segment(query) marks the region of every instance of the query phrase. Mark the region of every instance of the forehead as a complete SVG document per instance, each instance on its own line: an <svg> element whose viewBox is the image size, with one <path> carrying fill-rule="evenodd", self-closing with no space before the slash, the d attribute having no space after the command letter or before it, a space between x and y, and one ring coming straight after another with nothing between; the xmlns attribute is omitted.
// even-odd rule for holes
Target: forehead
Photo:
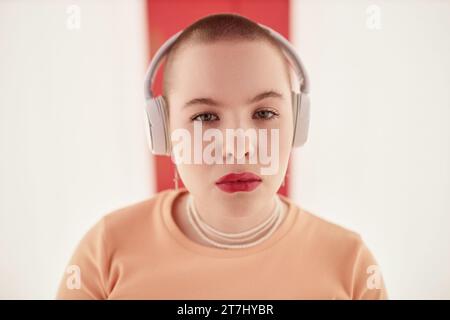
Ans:
<svg viewBox="0 0 450 320"><path fill-rule="evenodd" d="M213 95L217 97L246 98L253 93L269 89L285 92L290 92L287 64L280 51L267 41L219 41L212 43L193 43L180 48L171 66L170 79L171 95L175 100L197 95Z"/></svg>

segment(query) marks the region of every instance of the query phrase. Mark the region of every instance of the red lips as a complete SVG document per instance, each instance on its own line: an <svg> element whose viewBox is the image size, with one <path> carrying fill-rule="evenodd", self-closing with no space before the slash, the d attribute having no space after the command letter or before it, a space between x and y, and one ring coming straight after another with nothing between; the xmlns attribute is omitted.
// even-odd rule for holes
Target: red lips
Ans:
<svg viewBox="0 0 450 320"><path fill-rule="evenodd" d="M250 172L244 172L242 173L231 173L226 175L222 177L216 181L216 185L223 191L230 193L240 191L251 191L255 189L263 180L257 175Z"/></svg>

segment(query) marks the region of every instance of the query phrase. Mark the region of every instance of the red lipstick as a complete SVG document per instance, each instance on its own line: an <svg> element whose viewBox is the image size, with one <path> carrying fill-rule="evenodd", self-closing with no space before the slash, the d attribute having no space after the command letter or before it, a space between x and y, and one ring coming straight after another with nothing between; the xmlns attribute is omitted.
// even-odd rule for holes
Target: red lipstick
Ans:
<svg viewBox="0 0 450 320"><path fill-rule="evenodd" d="M230 193L242 191L248 192L253 190L258 187L262 180L259 176L250 172L245 172L241 173L231 173L221 177L221 178L216 181L216 186L222 190L222 191Z"/></svg>

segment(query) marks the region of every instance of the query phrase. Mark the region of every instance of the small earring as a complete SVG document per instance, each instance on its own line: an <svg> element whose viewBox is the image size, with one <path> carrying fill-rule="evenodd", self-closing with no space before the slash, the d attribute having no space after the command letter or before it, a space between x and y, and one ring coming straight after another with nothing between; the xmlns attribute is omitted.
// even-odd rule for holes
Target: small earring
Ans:
<svg viewBox="0 0 450 320"><path fill-rule="evenodd" d="M175 168L173 181L174 181L175 190L178 190L179 189L178 182L178 172L176 166Z"/></svg>

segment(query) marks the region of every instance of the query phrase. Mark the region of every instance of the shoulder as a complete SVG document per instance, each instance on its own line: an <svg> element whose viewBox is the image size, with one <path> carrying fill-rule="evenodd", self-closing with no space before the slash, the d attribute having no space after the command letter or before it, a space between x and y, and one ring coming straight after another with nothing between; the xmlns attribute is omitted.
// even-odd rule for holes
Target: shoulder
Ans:
<svg viewBox="0 0 450 320"><path fill-rule="evenodd" d="M297 247L301 247L304 252L309 254L314 257L323 261L332 261L335 263L347 263L355 259L361 249L364 245L363 239L359 233L349 228L331 221L296 204L290 200L294 207L297 214L296 220L292 234Z"/></svg>
<svg viewBox="0 0 450 320"><path fill-rule="evenodd" d="M311 236L319 238L323 241L327 242L331 244L345 244L355 246L360 245L362 241L361 235L357 232L351 229L331 221L317 214L303 208L300 208L300 219L303 219L302 223L304 228L304 232Z"/></svg>
<svg viewBox="0 0 450 320"><path fill-rule="evenodd" d="M312 261L321 261L326 273L332 274L334 272L344 280L353 299L387 299L387 293L382 275L381 270L376 259L364 240L360 233L330 221L320 216L302 208L299 208L300 212L298 219L298 223L299 229L297 233L299 238L297 242L304 245L305 250Z"/></svg>
<svg viewBox="0 0 450 320"><path fill-rule="evenodd" d="M294 232L296 236L301 237L303 242L312 243L320 243L324 245L332 245L332 246L345 244L348 246L356 246L362 242L360 234L348 228L331 221L315 213L296 203L296 201L289 197L281 196L289 205L293 213L295 213L295 225L296 231Z"/></svg>
<svg viewBox="0 0 450 320"><path fill-rule="evenodd" d="M118 208L107 213L103 217L103 219L106 220L107 224L112 226L118 223L129 222L138 219L152 211L153 211L158 204L171 190L164 190L153 195L148 198L125 205Z"/></svg>
<svg viewBox="0 0 450 320"><path fill-rule="evenodd" d="M98 224L102 225L105 233L109 236L116 237L131 236L135 232L141 231L143 227L148 227L152 220L158 217L158 213L162 210L161 206L164 199L173 195L174 190L169 189L157 193L146 199L132 203L109 212L104 215Z"/></svg>

